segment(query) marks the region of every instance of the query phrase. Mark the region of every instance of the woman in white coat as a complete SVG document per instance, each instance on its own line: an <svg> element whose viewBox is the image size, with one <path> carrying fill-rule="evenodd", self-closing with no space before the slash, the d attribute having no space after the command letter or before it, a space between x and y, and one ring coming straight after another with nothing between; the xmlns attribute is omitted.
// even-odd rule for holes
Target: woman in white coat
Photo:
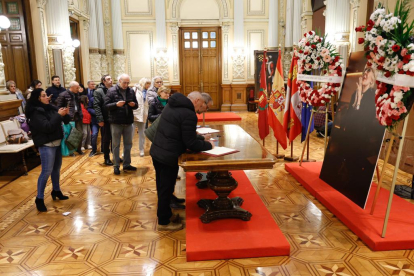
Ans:
<svg viewBox="0 0 414 276"><path fill-rule="evenodd" d="M148 78L142 78L139 82L133 89L135 91L138 104L138 109L133 111L134 117L134 127L138 129L139 137L139 144L140 156L143 157L144 155L144 150L145 136L144 131L147 120L149 107L147 97L147 91L152 81Z"/></svg>

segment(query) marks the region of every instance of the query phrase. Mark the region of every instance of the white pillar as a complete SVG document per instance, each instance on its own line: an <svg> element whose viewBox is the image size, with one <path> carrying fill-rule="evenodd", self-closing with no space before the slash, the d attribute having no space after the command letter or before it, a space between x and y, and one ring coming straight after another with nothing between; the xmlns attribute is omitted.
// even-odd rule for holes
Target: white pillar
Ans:
<svg viewBox="0 0 414 276"><path fill-rule="evenodd" d="M102 1L100 0L94 0L96 5L97 32L97 36L99 53L101 56L101 74L106 74L110 73L108 69L108 63L106 50L105 39L105 34L103 18L103 14ZM117 76L112 76L115 77Z"/></svg>
<svg viewBox="0 0 414 276"><path fill-rule="evenodd" d="M325 3L326 3L325 18L325 35L327 36L327 40L332 43L334 43L335 39L336 29L336 25L339 20L337 12L337 0L326 0ZM345 3L345 0L341 0L339 1L344 1Z"/></svg>
<svg viewBox="0 0 414 276"><path fill-rule="evenodd" d="M114 70L115 76L118 76L125 72L125 57L123 41L123 34L121 18L121 6L119 0L111 0L111 5L112 9L111 13L112 21L113 48L113 54Z"/></svg>
<svg viewBox="0 0 414 276"><path fill-rule="evenodd" d="M166 12L165 5L165 0L155 0L156 26L156 30L157 44L156 48L165 48L167 47L166 40L166 27L165 10Z"/></svg>
<svg viewBox="0 0 414 276"><path fill-rule="evenodd" d="M350 46L350 14L351 10L350 1L337 1L336 5L335 20L336 25L335 28L335 42L337 46L339 54L340 54L343 61L345 68L347 65L347 63Z"/></svg>
<svg viewBox="0 0 414 276"><path fill-rule="evenodd" d="M302 6L302 0L294 0L293 15L293 30L292 34L293 42L294 45L297 45L302 36L301 20Z"/></svg>
<svg viewBox="0 0 414 276"><path fill-rule="evenodd" d="M301 33L302 35L307 32L311 30L312 30L312 21L313 13L312 9L311 0L303 0L303 8L301 18L302 16L302 21L301 25L302 29Z"/></svg>
<svg viewBox="0 0 414 276"><path fill-rule="evenodd" d="M178 32L179 28L177 23L173 24L171 24L170 28L172 39L171 38L172 44L173 66L173 80L171 84L174 85L179 85L179 52L178 39L179 41Z"/></svg>
<svg viewBox="0 0 414 276"><path fill-rule="evenodd" d="M243 0L234 0L234 47L237 48L243 47L244 49L244 7Z"/></svg>
<svg viewBox="0 0 414 276"><path fill-rule="evenodd" d="M294 4L293 0L291 0L286 2L286 9L285 36L285 47L288 48L292 47L293 43L293 25L294 9L293 4Z"/></svg>
<svg viewBox="0 0 414 276"><path fill-rule="evenodd" d="M156 70L156 74L162 77L165 84L169 84L169 73L168 69L169 61L167 49L166 36L166 23L165 14L166 10L165 5L165 0L155 0L156 20L156 51L155 58Z"/></svg>
<svg viewBox="0 0 414 276"><path fill-rule="evenodd" d="M68 2L67 0L55 0L51 1L48 1L46 5L46 10L48 41L48 50L50 70L52 74L59 75L63 79L62 84L66 86L73 80L76 78L74 64L74 49L71 38L69 21Z"/></svg>
<svg viewBox="0 0 414 276"><path fill-rule="evenodd" d="M234 46L232 58L233 58L233 82L245 82L245 65L244 42L244 5L243 0L234 0L234 42L233 46Z"/></svg>
<svg viewBox="0 0 414 276"><path fill-rule="evenodd" d="M355 32L355 28L361 25L365 25L368 20L367 19L367 14L368 0L350 0L352 12L351 16L352 20L350 31L350 35L351 49L352 52L359 51L363 51L363 44L359 44L357 43L358 39L364 37L363 33L359 33Z"/></svg>
<svg viewBox="0 0 414 276"><path fill-rule="evenodd" d="M278 1L276 0L269 0L269 14L268 35L268 47L277 47L278 45Z"/></svg>
<svg viewBox="0 0 414 276"><path fill-rule="evenodd" d="M101 75L101 56L99 53L97 27L96 4L96 0L88 0L89 6L90 21L89 28L89 56L90 74L90 78L96 82L100 83Z"/></svg>

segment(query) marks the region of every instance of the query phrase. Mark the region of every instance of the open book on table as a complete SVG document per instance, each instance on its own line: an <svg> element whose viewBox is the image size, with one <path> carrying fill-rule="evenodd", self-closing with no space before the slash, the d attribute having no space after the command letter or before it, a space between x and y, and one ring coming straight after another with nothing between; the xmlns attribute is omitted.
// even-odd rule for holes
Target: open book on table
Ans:
<svg viewBox="0 0 414 276"><path fill-rule="evenodd" d="M202 151L201 153L212 156L221 156L230 154L239 152L239 150L223 147L216 147L211 150L206 151Z"/></svg>

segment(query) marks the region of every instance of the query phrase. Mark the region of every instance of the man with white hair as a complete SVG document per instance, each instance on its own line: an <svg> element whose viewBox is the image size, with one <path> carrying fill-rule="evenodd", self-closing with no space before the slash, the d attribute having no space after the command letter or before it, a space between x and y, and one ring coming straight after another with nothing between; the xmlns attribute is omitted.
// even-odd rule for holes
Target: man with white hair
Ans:
<svg viewBox="0 0 414 276"><path fill-rule="evenodd" d="M71 120L75 122L76 129L82 132L82 122L83 116L80 104L80 96L78 95L79 89L79 83L75 81L71 81L69 84L69 88L65 91L60 93L56 101L56 106L59 108L69 108L69 112L68 115L70 116ZM81 156L83 153L81 150L81 144L80 142L77 151Z"/></svg>
<svg viewBox="0 0 414 276"><path fill-rule="evenodd" d="M158 217L158 224L157 229L161 231L172 230L179 230L184 226L180 223L176 222L177 216L173 216L171 209L170 204L173 199L177 202L182 202L185 200L176 198L173 194L178 170L178 157L188 149L195 152L209 150L213 148L213 143L198 139L196 131L197 120L196 111L201 109L205 102L200 92L191 92L187 97L179 93L174 93L169 99L168 103L163 110L150 151L156 173L156 182L158 201L157 215Z"/></svg>
<svg viewBox="0 0 414 276"><path fill-rule="evenodd" d="M108 111L110 127L111 127L113 160L114 164L114 174L119 175L120 158L119 154L120 148L121 136L123 137L124 147L123 171L135 171L138 169L131 165L131 155L133 132L133 124L134 120L133 111L138 108L138 103L134 91L128 86L130 82L130 76L126 74L123 74L119 76L117 85L109 89L104 99L104 106Z"/></svg>

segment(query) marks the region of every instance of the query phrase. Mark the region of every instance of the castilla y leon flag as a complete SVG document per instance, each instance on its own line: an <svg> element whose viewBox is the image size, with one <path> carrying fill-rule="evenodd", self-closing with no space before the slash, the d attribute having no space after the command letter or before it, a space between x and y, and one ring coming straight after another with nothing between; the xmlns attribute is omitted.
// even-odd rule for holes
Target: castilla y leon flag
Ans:
<svg viewBox="0 0 414 276"><path fill-rule="evenodd" d="M289 71L287 88L286 101L283 124L288 137L290 143L299 135L300 135L302 130L301 117L301 102L298 89L297 82L297 73L298 69L296 53L293 56L290 69Z"/></svg>
<svg viewBox="0 0 414 276"><path fill-rule="evenodd" d="M276 139L282 147L283 149L287 149L287 140L286 133L283 127L283 118L285 106L285 93L282 63L281 60L281 51L279 50L278 58L275 73L271 94L269 104L268 114L269 118L268 117L269 124L272 128Z"/></svg>
<svg viewBox="0 0 414 276"><path fill-rule="evenodd" d="M262 64L260 74L260 84L259 97L258 110L259 108L258 117L258 121L259 135L262 140L269 134L269 128L268 119L267 108L268 110L266 83L266 72L265 68L266 64L266 52L264 52Z"/></svg>

